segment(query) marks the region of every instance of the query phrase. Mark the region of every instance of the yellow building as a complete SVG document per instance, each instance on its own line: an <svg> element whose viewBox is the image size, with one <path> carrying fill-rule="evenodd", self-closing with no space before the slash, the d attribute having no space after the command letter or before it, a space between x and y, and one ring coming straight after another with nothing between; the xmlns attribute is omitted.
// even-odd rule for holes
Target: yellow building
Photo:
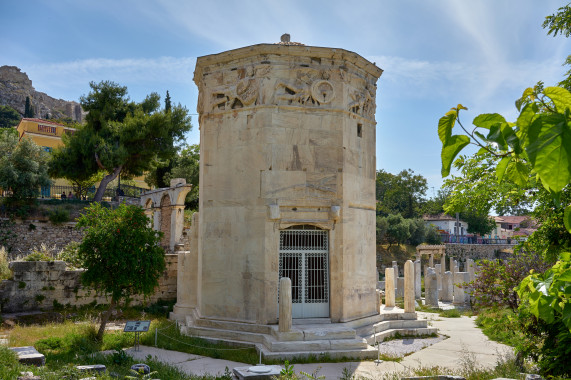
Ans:
<svg viewBox="0 0 571 380"><path fill-rule="evenodd" d="M56 148L63 145L62 136L65 134L71 134L75 133L76 129L56 122L34 118L23 118L17 127L18 134L20 140L26 137L31 138L33 142L40 146L47 152L51 152ZM150 187L144 181L144 176L134 178L135 186L147 189ZM56 179L52 187L67 187L72 185L66 179ZM42 196L53 197L51 189L42 189ZM57 193L61 193L61 190L53 190Z"/></svg>

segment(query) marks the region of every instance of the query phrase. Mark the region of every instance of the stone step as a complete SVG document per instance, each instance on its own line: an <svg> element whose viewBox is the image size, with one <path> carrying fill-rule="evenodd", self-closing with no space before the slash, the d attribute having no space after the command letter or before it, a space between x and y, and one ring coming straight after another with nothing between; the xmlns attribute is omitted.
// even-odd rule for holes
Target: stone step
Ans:
<svg viewBox="0 0 571 380"><path fill-rule="evenodd" d="M407 329L422 328L426 328L428 324L428 320L411 320L406 319L402 320L391 320L379 322L373 325L364 326L356 330L358 336L365 336L372 335L374 332L379 333L386 330L393 329Z"/></svg>
<svg viewBox="0 0 571 380"><path fill-rule="evenodd" d="M264 336L264 345L267 350L271 352L287 352L306 351L321 352L335 350L363 350L369 348L366 340L362 338L344 339L321 340L287 341L279 341L271 336Z"/></svg>
<svg viewBox="0 0 571 380"><path fill-rule="evenodd" d="M372 335L365 337L366 340L369 345L374 345L375 341L380 342L384 341L385 339L394 337L397 333L401 336L419 336L430 335L434 333L437 333L437 329L432 327L425 327L427 328L401 329L388 329L376 334L376 338Z"/></svg>
<svg viewBox="0 0 571 380"><path fill-rule="evenodd" d="M223 330L238 331L254 333L263 334L271 334L272 327L268 325L262 325L246 323L239 322L225 321L219 320L203 319L199 318L194 321L194 326L216 329Z"/></svg>
<svg viewBox="0 0 571 380"><path fill-rule="evenodd" d="M310 351L303 351L273 352L269 351L265 348L261 349L264 359L281 360L279 361L288 360L292 360L298 358L318 357L322 355L326 355L332 359L356 359L360 360L367 359L376 359L378 354L377 348L369 346L365 349L349 350L351 349L343 350L325 350L320 352Z"/></svg>
<svg viewBox="0 0 571 380"><path fill-rule="evenodd" d="M305 325L324 324L331 324L331 319L329 318L303 318L299 319L295 318L297 319L292 319L292 325Z"/></svg>
<svg viewBox="0 0 571 380"><path fill-rule="evenodd" d="M219 340L228 340L241 342L256 343L263 343L264 338L264 334L242 331L222 330L214 328L201 327L191 326L186 326L184 330L186 334L197 337L206 338L213 338Z"/></svg>
<svg viewBox="0 0 571 380"><path fill-rule="evenodd" d="M357 336L355 329L346 326L330 325L294 325L287 333L279 332L279 326L272 326L272 336L279 341L304 341L325 340L348 339L355 339Z"/></svg>

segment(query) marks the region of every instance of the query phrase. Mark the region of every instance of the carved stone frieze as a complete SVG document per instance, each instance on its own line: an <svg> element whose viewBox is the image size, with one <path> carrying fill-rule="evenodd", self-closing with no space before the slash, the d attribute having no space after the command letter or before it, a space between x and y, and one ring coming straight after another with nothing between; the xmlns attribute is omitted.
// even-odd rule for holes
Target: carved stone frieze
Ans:
<svg viewBox="0 0 571 380"><path fill-rule="evenodd" d="M369 119L373 119L376 111L375 100L376 91L376 87L372 85L368 84L361 90L354 90L350 91L349 95L352 101L348 105L348 111L352 112L361 116Z"/></svg>

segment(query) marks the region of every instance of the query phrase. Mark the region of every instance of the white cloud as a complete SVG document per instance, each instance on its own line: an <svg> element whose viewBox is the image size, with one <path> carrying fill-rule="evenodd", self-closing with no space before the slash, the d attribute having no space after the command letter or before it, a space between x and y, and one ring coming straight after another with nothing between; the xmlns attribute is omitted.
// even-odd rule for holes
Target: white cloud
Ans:
<svg viewBox="0 0 571 380"><path fill-rule="evenodd" d="M143 58L116 59L98 58L65 62L30 64L25 63L20 66L32 80L36 90L46 92L52 96L77 100L80 95L88 92L88 85L90 81L111 80L128 87L139 86L152 88L160 86L181 85L193 86L192 81L196 58L192 57L177 58L173 57L160 57L151 59ZM152 91L148 90L145 94Z"/></svg>

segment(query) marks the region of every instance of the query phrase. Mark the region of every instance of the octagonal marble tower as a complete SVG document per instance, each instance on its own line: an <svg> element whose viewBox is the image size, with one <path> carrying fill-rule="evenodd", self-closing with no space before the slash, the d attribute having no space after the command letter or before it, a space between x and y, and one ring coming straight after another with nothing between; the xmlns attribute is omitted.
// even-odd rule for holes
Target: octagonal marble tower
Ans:
<svg viewBox="0 0 571 380"><path fill-rule="evenodd" d="M255 45L197 58L194 80L199 90L198 108L200 131L200 194L199 217L195 218L191 250L179 265L179 297L174 313L177 318L190 314L192 319L239 322L260 325L275 324L278 320L278 286L280 276L292 279L293 318L327 318L334 322L350 321L379 313L376 296L375 223L375 134L376 82L383 71L357 54L341 49L305 46L293 43Z"/></svg>

